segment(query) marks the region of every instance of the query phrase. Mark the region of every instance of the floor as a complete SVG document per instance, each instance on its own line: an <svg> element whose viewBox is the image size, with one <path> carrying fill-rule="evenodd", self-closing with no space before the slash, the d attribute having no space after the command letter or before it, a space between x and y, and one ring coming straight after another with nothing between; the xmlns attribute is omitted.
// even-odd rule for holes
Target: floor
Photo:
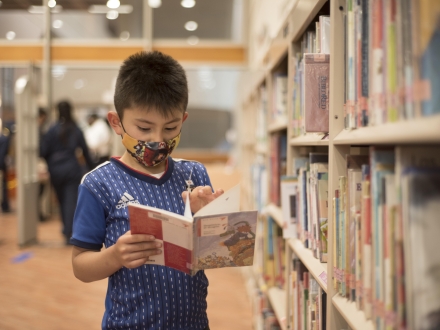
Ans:
<svg viewBox="0 0 440 330"><path fill-rule="evenodd" d="M38 244L21 250L17 245L16 216L13 212L9 214L0 214L0 330L42 330L99 329L104 308L104 300L107 282L103 281L85 284L76 279L73 275L71 267L71 248L64 246L60 228L60 221L56 216L38 225ZM250 302L247 295L243 278L239 269L225 268L206 271L210 282L208 298L208 313L211 330L252 330ZM226 181L228 186L215 186L228 189L237 178Z"/></svg>

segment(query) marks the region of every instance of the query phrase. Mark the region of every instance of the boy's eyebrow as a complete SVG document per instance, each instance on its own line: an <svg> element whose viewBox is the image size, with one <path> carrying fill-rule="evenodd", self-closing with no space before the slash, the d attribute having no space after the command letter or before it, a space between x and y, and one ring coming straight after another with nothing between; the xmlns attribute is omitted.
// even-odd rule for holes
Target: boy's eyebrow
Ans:
<svg viewBox="0 0 440 330"><path fill-rule="evenodd" d="M137 118L137 121L148 124L155 125L156 123L149 121L148 120L139 118L138 120ZM181 121L182 119L178 117L176 117L171 120L165 123L168 124L169 124Z"/></svg>

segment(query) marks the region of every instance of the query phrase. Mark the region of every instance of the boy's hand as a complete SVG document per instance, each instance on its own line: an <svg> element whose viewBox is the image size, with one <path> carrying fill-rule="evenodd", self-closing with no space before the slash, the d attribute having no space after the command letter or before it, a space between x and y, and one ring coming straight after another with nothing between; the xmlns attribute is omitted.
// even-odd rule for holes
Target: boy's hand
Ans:
<svg viewBox="0 0 440 330"><path fill-rule="evenodd" d="M224 193L223 189L218 189L213 194L211 186L199 186L194 188L190 195L190 204L192 213L196 213L198 211L203 207ZM182 197L185 203L188 192L186 191L182 192Z"/></svg>
<svg viewBox="0 0 440 330"><path fill-rule="evenodd" d="M138 234L132 235L130 230L119 238L114 247L114 257L119 264L127 268L135 268L144 264L148 260L149 256L156 255L162 253L162 250L158 249L163 246L160 242L156 242L154 237L151 235Z"/></svg>

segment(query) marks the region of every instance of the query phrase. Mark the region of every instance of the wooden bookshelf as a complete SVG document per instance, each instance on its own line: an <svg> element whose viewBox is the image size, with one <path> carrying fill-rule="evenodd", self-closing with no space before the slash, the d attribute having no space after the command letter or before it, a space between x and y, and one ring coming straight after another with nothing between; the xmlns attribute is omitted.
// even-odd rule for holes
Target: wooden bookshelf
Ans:
<svg viewBox="0 0 440 330"><path fill-rule="evenodd" d="M348 22L346 0L287 0L285 6L290 12L280 15L279 30L274 34L270 45L262 45L261 50L266 54L255 59L251 66L263 70L249 84L251 91L243 99L255 99L263 85L267 94L267 144L263 146L255 141L254 156L258 154L259 159L264 158L268 176L267 188L269 193L275 191L270 184L274 182L269 169L274 166L273 159L280 156L273 152L274 147L270 144L272 137L287 134L287 161L285 165L289 176L295 175L293 166L295 158L307 156L309 152L328 152L328 204L339 187L338 179L347 173L345 154L362 152L352 147L383 145L395 146L406 145L438 145L440 150L440 114L412 119L353 129L344 129L347 122L355 126L360 124L357 116L354 123L345 120L344 116L355 108L346 103L349 91L344 88L346 76L346 60L345 27ZM301 114L298 118L297 103L293 103L297 94L290 93L295 86L295 56L302 51L301 44L303 38L314 26L318 15L328 15L327 9L330 15L330 62L329 129L328 134L314 133L301 134ZM373 322L366 319L364 312L357 309L356 304L339 295L333 286L334 254L334 223L332 207L328 207L328 263L322 263L313 256L313 251L307 248L297 239L289 239L285 242L288 259L295 255L327 294L326 309L326 329L344 329L349 328L367 330L374 329ZM276 104L274 76L279 73L288 75L287 120L271 121L271 108ZM402 107L396 117L382 114L391 108L378 109L382 103L375 103L370 93L371 106L377 113L369 109L370 123L404 117ZM267 201L262 213L270 215L279 226L283 228L284 220L281 208ZM287 285L285 290L269 287L267 291L274 308L278 310L277 301L285 302L289 293L289 289ZM285 311L276 313L280 323L289 312L290 304L285 305ZM253 102L253 115L258 114L260 104ZM395 101L394 95L387 94L383 102ZM406 96L409 103L418 102L417 97L411 100L411 96ZM417 111L415 105L413 111L418 114L422 107L419 103ZM242 146L242 150L253 149L246 144ZM388 93L387 86L383 86L382 94ZM286 274L291 270L292 266L288 264ZM415 81L413 88L419 88ZM242 125L251 124L250 120ZM382 74L391 74L385 70ZM390 61L384 57L383 61Z"/></svg>
<svg viewBox="0 0 440 330"><path fill-rule="evenodd" d="M294 253L302 262L307 268L312 275L319 284L324 291L327 292L327 263L321 263L318 258L317 260L313 255L311 250L304 247L301 241L297 239L289 239L288 243L290 247Z"/></svg>
<svg viewBox="0 0 440 330"><path fill-rule="evenodd" d="M273 308L278 321L280 323L281 327L283 330L287 330L286 321L286 292L283 290L276 287L273 287L268 290L268 294L269 300Z"/></svg>
<svg viewBox="0 0 440 330"><path fill-rule="evenodd" d="M268 128L268 132L271 133L273 133L285 130L287 129L287 124L288 123L279 121L280 122L271 123Z"/></svg>
<svg viewBox="0 0 440 330"><path fill-rule="evenodd" d="M284 223L284 221L281 209L277 206L273 204L270 204L266 206L262 213L271 216L278 225L279 226L282 228Z"/></svg>
<svg viewBox="0 0 440 330"><path fill-rule="evenodd" d="M347 299L339 295L335 295L332 299L332 303L345 319L352 329L361 330L373 330L375 329L374 325L372 321L366 319L365 314L357 309L355 303L350 301Z"/></svg>
<svg viewBox="0 0 440 330"><path fill-rule="evenodd" d="M365 127L352 130L343 130L333 140L334 144L339 145L343 145L364 144L368 145L373 144L416 144L439 143L440 139L440 115L434 115L434 116L418 118L413 120L388 123L379 126Z"/></svg>
<svg viewBox="0 0 440 330"><path fill-rule="evenodd" d="M292 138L289 141L290 146L328 146L329 142L329 139L328 134L317 134L309 133L307 134Z"/></svg>

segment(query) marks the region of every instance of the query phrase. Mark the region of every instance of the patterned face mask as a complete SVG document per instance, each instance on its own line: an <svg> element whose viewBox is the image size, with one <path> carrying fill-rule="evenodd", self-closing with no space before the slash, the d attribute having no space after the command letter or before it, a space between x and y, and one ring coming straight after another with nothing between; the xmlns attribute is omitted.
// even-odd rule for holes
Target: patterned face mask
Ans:
<svg viewBox="0 0 440 330"><path fill-rule="evenodd" d="M141 164L147 167L153 167L158 165L164 162L172 152L178 145L180 140L181 133L172 139L162 142L147 142L136 139L127 134L124 128L125 135L122 140L123 144L131 156L137 160Z"/></svg>

